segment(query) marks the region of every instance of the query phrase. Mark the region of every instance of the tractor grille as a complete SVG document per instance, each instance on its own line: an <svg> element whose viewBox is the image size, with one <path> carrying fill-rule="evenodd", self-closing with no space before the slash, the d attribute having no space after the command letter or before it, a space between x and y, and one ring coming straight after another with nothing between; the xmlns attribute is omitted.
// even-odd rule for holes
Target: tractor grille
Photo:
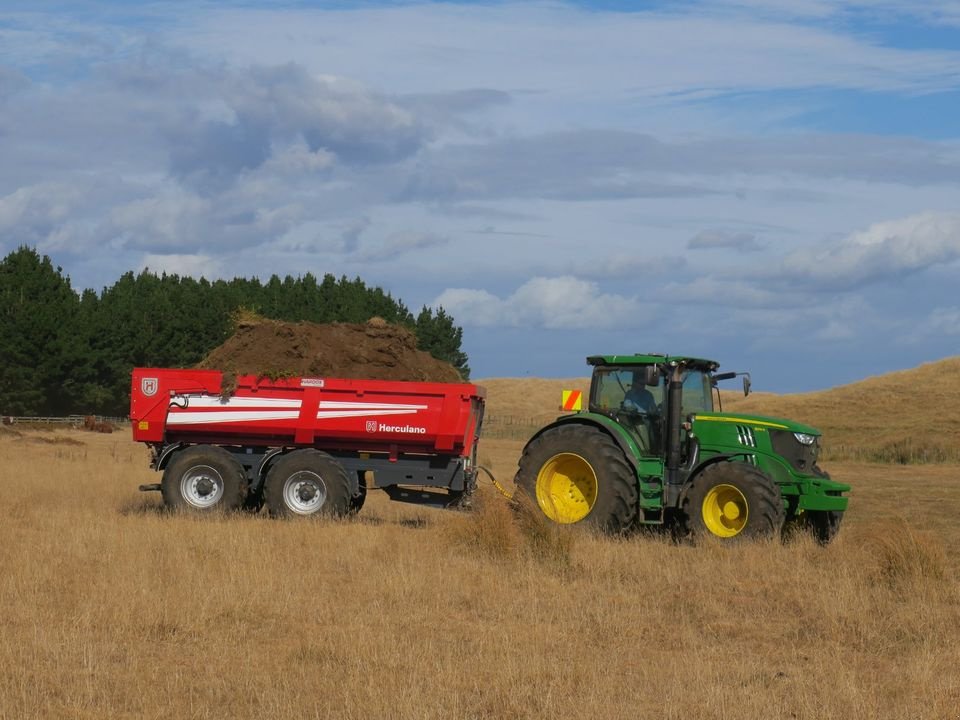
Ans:
<svg viewBox="0 0 960 720"><path fill-rule="evenodd" d="M813 474L819 451L819 437L809 446L801 444L794 436L792 432L771 429L770 434L773 450L787 461L797 471L806 474Z"/></svg>

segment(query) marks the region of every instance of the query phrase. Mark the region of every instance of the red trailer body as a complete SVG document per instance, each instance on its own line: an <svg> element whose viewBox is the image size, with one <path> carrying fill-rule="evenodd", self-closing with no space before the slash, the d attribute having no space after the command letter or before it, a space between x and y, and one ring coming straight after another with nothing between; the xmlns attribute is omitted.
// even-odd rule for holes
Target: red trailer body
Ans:
<svg viewBox="0 0 960 720"><path fill-rule="evenodd" d="M205 476L196 468L216 465L209 458L188 467L187 475L169 479L167 470L185 450L225 453L243 468L247 495L262 495L273 470L283 458L299 451L300 460L308 456L341 466L347 475L354 504L367 487L380 487L402 497L400 486L441 487L458 497L475 483L475 452L484 410L484 389L471 384L428 383L306 377L272 379L250 375L236 377L226 393L223 374L219 371L139 368L133 371L130 412L134 440L148 444L154 449L154 468L165 471L164 485L146 487L163 490L167 502L192 499L206 502L210 483L219 486L209 492L232 491L223 475L234 475L235 466L217 467ZM309 469L296 471L309 474L322 475ZM367 472L374 473L371 485Z"/></svg>

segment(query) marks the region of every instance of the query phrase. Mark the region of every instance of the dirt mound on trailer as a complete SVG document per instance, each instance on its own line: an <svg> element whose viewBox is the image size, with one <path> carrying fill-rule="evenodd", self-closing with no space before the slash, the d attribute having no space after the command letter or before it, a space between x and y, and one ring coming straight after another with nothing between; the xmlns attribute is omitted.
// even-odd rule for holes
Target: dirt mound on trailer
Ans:
<svg viewBox="0 0 960 720"><path fill-rule="evenodd" d="M251 374L270 377L301 376L380 379L385 380L445 382L461 382L461 377L454 367L416 348L416 336L406 328L390 324L380 318L373 318L365 324L333 323L329 324L291 323L262 319L248 319L238 322L235 334L212 352L196 367L220 370L229 375Z"/></svg>

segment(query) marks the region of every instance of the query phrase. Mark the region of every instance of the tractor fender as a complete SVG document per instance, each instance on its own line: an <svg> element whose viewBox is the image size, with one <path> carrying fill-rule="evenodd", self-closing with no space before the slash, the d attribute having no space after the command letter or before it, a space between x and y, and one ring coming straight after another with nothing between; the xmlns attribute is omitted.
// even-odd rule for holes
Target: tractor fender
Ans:
<svg viewBox="0 0 960 720"><path fill-rule="evenodd" d="M729 462L738 457L745 457L749 453L726 453L715 455L697 464L687 477L683 484L677 497L677 506L680 507L685 500L689 490L697 476L705 469L709 466L722 462Z"/></svg>
<svg viewBox="0 0 960 720"><path fill-rule="evenodd" d="M561 417L539 429L527 442L524 449L534 440L548 430L561 426L573 424L587 425L596 427L612 438L622 450L629 464L636 470L642 452L637 444L617 422L603 415L592 413L580 413L573 415Z"/></svg>

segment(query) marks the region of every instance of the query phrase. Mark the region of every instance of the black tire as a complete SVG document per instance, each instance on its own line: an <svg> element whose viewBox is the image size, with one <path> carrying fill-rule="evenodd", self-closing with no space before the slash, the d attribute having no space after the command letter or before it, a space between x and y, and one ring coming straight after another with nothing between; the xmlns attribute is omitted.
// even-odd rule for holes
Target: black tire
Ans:
<svg viewBox="0 0 960 720"><path fill-rule="evenodd" d="M521 456L515 481L521 491L528 495L548 518L559 523L585 523L607 532L619 533L634 525L638 511L638 484L636 475L621 449L610 436L595 426L580 424L566 424L547 429L528 443Z"/></svg>
<svg viewBox="0 0 960 720"><path fill-rule="evenodd" d="M766 473L753 466L738 462L718 462L708 466L693 479L683 502L683 514L687 530L695 536L711 535L724 539L750 538L776 536L781 532L785 521L785 510L780 489Z"/></svg>
<svg viewBox="0 0 960 720"><path fill-rule="evenodd" d="M247 495L248 482L243 467L233 455L221 447L206 445L188 447L176 453L165 469L161 484L162 497L166 506L174 510L201 514L236 510L242 506Z"/></svg>
<svg viewBox="0 0 960 720"><path fill-rule="evenodd" d="M834 539L839 532L844 513L843 511L806 511L804 515L807 521L807 526L815 539L820 545L827 545Z"/></svg>
<svg viewBox="0 0 960 720"><path fill-rule="evenodd" d="M839 532L843 517L843 511L806 511L801 516L806 530L810 531L817 543L824 546L830 543ZM816 475L828 479L832 478L829 473L821 469L818 465L814 465L813 470Z"/></svg>
<svg viewBox="0 0 960 720"><path fill-rule="evenodd" d="M349 512L351 507L351 483L345 468L329 454L313 449L305 449L292 452L277 459L267 474L264 490L264 499L271 515L277 517L343 516Z"/></svg>

